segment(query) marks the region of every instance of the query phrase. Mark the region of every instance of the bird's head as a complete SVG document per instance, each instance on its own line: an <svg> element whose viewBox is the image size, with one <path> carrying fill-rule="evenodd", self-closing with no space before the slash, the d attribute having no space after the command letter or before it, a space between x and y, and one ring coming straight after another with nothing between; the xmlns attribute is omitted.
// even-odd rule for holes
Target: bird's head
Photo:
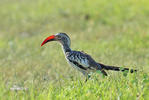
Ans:
<svg viewBox="0 0 149 100"><path fill-rule="evenodd" d="M42 42L41 46L42 46L47 43L51 41L59 41L62 45L66 45L70 46L70 40L69 36L65 33L57 33L56 35L52 35L48 37Z"/></svg>

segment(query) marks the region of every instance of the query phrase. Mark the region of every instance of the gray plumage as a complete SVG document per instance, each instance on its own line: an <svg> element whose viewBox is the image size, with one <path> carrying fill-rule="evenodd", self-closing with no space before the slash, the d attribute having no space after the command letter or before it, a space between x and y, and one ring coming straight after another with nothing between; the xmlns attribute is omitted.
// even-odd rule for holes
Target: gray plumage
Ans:
<svg viewBox="0 0 149 100"><path fill-rule="evenodd" d="M55 38L47 41L59 41L61 45L66 58L70 65L71 65L75 68L80 71L86 76L89 77L87 76L91 73L89 72L94 72L98 70L100 70L103 75L107 76L107 73L103 70L107 70L122 71L129 70L128 68L124 68L121 70L121 68L120 67L110 66L105 65L100 63L98 63L89 55L83 52L79 51L75 51L71 50L70 46L71 42L69 36L65 33L59 33L54 36ZM137 71L132 69L131 70L130 69L131 73L135 71Z"/></svg>
<svg viewBox="0 0 149 100"><path fill-rule="evenodd" d="M70 51L72 52L67 52L66 54L66 58L69 63L75 68L82 72L85 76L87 76L91 73L89 72L93 72L97 70L101 70L102 73L107 76L106 72L103 70L102 71L102 66L101 68L100 64L96 63L96 61L93 61L95 60L91 58L91 56L83 52L77 51Z"/></svg>

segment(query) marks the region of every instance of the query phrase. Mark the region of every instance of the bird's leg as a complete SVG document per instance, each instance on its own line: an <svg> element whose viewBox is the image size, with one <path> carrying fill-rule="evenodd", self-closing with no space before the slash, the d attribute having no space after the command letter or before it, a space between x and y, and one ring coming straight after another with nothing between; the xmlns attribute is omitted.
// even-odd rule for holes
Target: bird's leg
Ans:
<svg viewBox="0 0 149 100"><path fill-rule="evenodd" d="M92 76L88 74L86 77L85 83L86 81L87 83L88 79Z"/></svg>
<svg viewBox="0 0 149 100"><path fill-rule="evenodd" d="M89 81L88 80L91 76L92 75L87 72L83 71L82 71L83 75L86 77L85 82Z"/></svg>

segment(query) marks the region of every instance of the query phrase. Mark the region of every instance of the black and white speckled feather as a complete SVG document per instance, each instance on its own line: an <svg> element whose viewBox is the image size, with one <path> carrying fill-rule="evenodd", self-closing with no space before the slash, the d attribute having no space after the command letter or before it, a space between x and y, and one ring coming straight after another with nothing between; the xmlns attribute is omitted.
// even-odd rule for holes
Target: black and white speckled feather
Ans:
<svg viewBox="0 0 149 100"><path fill-rule="evenodd" d="M82 52L78 51L71 51L66 54L66 58L69 60L67 61L76 62L84 67L84 68L89 69L97 69L97 63L88 55Z"/></svg>
<svg viewBox="0 0 149 100"><path fill-rule="evenodd" d="M101 66L99 65L101 64L96 63L91 57L91 56L83 52L77 51L71 51L66 53L66 58L70 65L72 65L72 66L80 71L85 75L87 75L91 72L93 72L97 70L102 70ZM103 74L106 75L107 75L106 72L102 71Z"/></svg>

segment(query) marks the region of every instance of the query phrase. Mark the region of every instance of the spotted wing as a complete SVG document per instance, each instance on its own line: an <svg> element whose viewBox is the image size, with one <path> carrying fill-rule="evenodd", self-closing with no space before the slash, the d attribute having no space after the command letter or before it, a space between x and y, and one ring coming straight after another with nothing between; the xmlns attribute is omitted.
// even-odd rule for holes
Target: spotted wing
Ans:
<svg viewBox="0 0 149 100"><path fill-rule="evenodd" d="M81 69L87 70L88 69L97 69L97 65L95 61L91 58L92 57L87 54L83 52L77 51L73 51L71 52L67 55L67 59L76 66L80 68Z"/></svg>

